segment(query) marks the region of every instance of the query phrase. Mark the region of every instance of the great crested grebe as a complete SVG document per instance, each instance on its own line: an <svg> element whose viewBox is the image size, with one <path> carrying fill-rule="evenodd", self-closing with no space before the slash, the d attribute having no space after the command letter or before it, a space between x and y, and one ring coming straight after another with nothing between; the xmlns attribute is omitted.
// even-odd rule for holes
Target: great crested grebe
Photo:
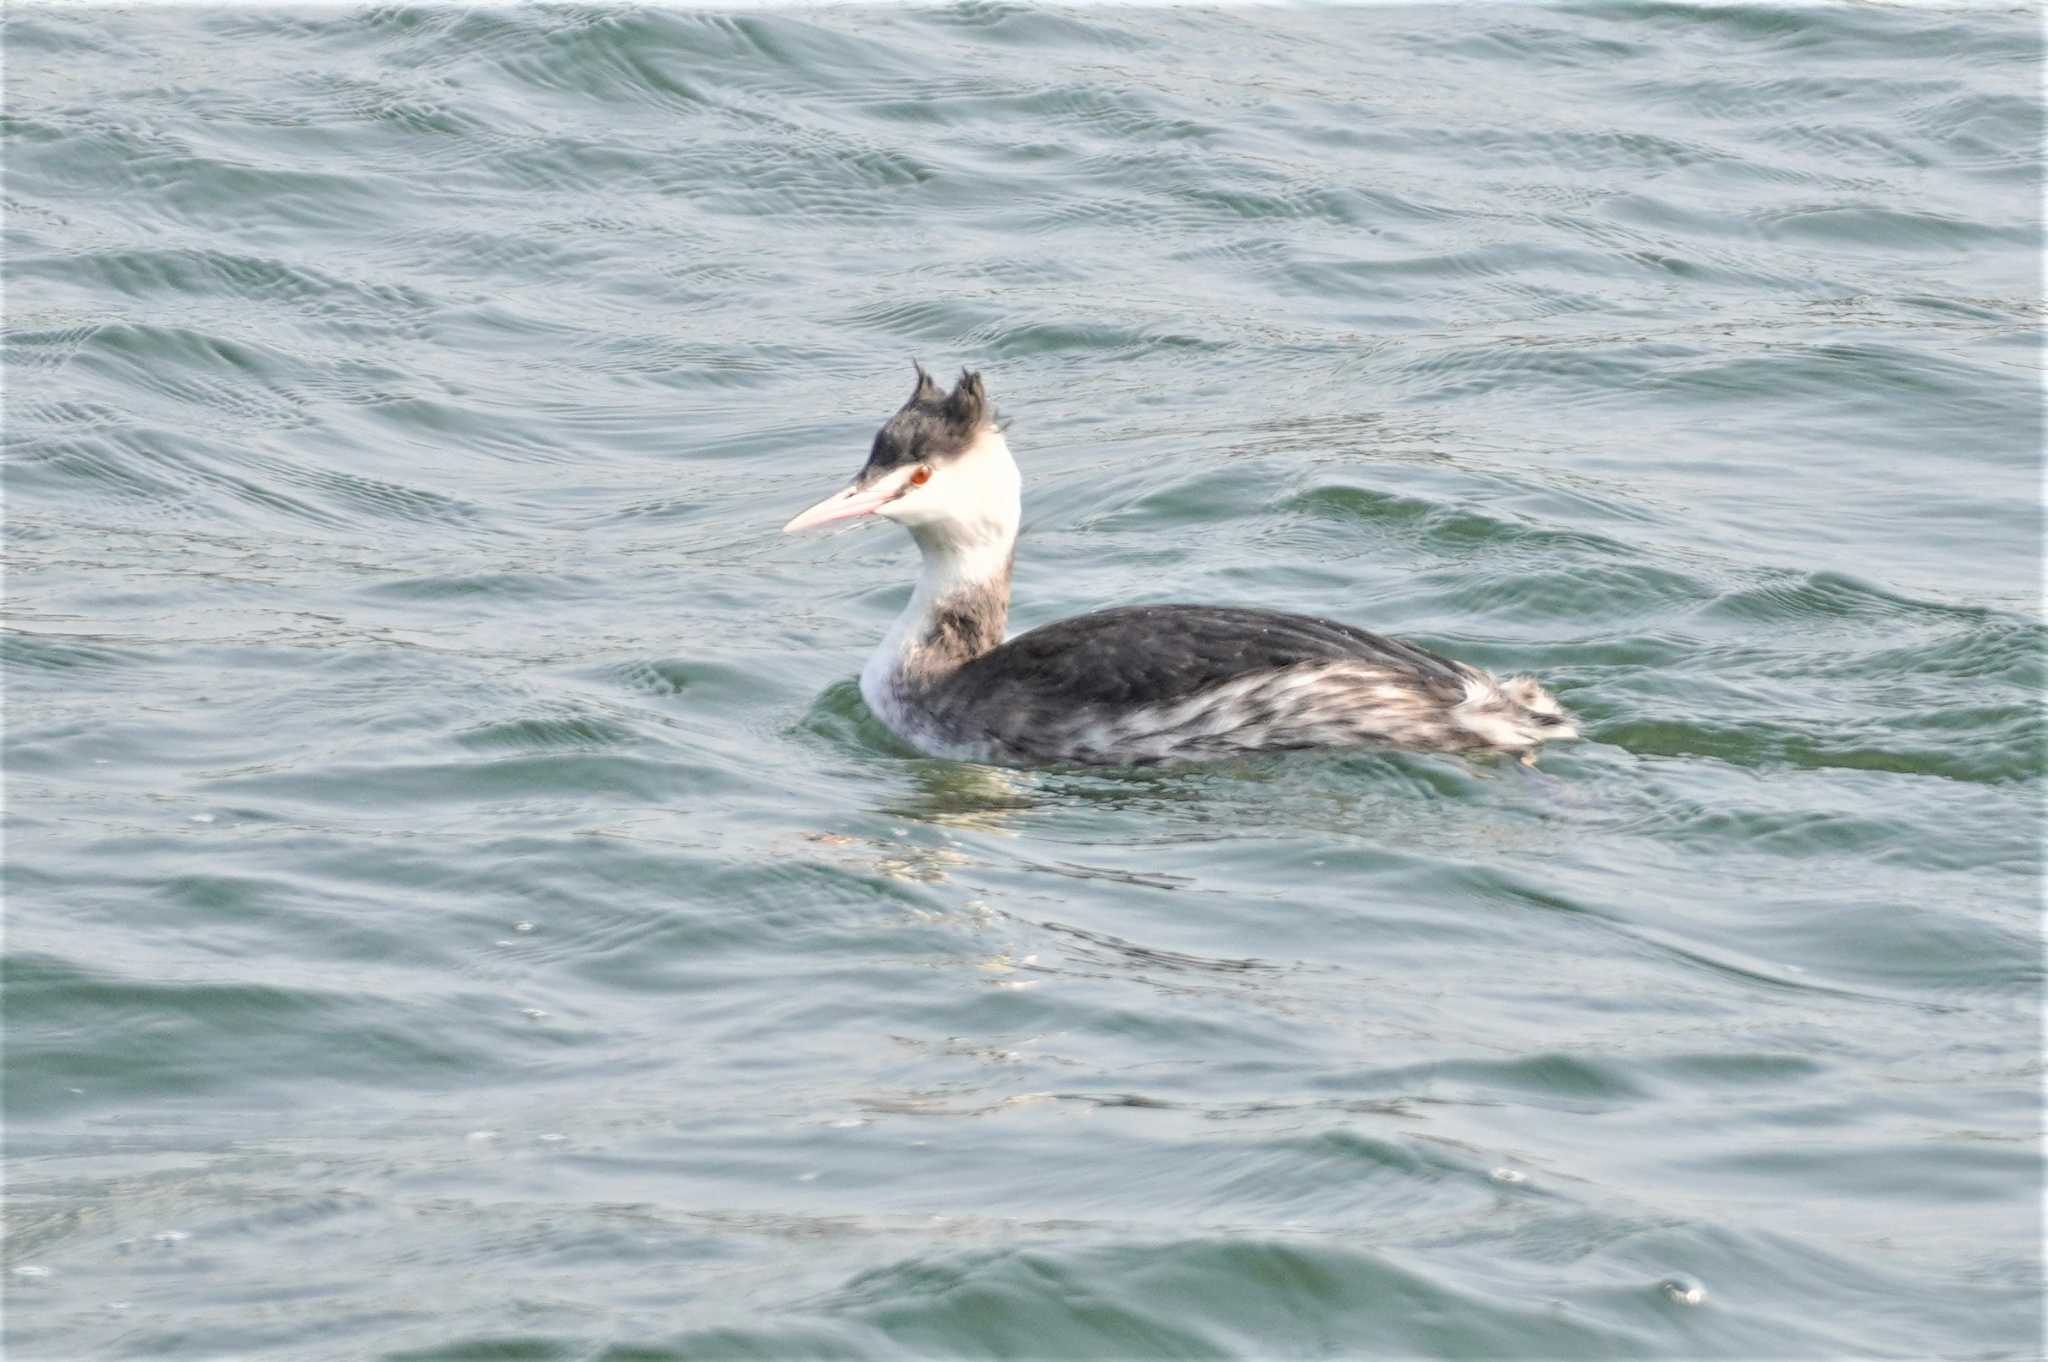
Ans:
<svg viewBox="0 0 2048 1362"><path fill-rule="evenodd" d="M1578 737L1574 722L1540 684L1523 676L1500 681L1479 669L1334 620L1248 608L1171 604L1109 608L1050 623L1004 642L1013 559L1020 520L1021 478L977 373L965 372L948 394L919 365L914 393L878 431L867 462L849 486L797 515L784 528L788 533L852 517L881 516L908 528L923 556L912 598L862 672L861 692L876 715L907 743L933 756L1014 765L1134 766L1272 751L1380 746L1467 754L1510 753L1530 763L1542 742Z"/></svg>

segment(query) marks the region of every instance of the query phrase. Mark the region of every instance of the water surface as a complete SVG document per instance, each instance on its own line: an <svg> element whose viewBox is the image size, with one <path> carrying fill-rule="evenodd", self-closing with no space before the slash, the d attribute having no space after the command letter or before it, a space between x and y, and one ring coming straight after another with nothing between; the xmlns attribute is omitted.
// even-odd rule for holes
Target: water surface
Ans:
<svg viewBox="0 0 2048 1362"><path fill-rule="evenodd" d="M2040 1355L2039 16L2026 10L1673 6L1055 11L976 3L937 11L10 8L5 19L7 407L6 1333L10 1358L393 1358ZM1541 770L1372 754L1136 774L1003 772L916 759L865 714L851 678L908 591L913 551L889 526L789 540L776 527L855 469L876 423L910 390L910 358L984 370L1028 479L1017 627L1108 603L1188 599L1329 613L1552 684L1590 733Z"/></svg>

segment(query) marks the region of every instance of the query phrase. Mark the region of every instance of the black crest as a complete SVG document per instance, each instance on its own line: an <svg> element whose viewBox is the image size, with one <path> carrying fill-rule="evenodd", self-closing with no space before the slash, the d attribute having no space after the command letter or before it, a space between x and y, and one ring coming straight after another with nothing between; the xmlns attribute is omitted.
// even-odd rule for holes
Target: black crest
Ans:
<svg viewBox="0 0 2048 1362"><path fill-rule="evenodd" d="M981 431L993 425L993 415L980 374L964 370L952 393L945 393L921 365L916 365L917 383L908 401L877 431L864 474L869 475L911 463L940 462L959 456L972 444Z"/></svg>

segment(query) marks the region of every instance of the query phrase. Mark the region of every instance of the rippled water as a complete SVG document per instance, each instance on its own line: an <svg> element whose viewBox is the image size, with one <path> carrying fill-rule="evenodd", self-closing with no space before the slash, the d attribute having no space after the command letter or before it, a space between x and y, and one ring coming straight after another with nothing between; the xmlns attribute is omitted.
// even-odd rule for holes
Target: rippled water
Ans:
<svg viewBox="0 0 2048 1362"><path fill-rule="evenodd" d="M2040 1058L2039 37L2030 11L1676 6L1047 11L984 5L735 16L605 10L8 8L6 51L7 595L6 1323L10 1358L393 1358L2039 1355ZM1426 757L1295 759L1140 775L1002 772L915 759L874 724L851 678L907 592L912 550L893 528L784 540L776 528L855 468L919 359L985 369L1028 478L1017 626L1116 601L1193 599L1330 613L1553 684L1591 733L1537 774Z"/></svg>

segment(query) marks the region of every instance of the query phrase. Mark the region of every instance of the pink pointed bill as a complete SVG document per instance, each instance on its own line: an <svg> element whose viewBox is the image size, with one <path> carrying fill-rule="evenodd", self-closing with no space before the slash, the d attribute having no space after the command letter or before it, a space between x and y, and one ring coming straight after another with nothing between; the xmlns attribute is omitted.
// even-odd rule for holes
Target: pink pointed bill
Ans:
<svg viewBox="0 0 2048 1362"><path fill-rule="evenodd" d="M902 477L886 477L866 487L850 486L799 513L783 527L783 533L792 533L841 520L871 515L901 494L904 489Z"/></svg>

